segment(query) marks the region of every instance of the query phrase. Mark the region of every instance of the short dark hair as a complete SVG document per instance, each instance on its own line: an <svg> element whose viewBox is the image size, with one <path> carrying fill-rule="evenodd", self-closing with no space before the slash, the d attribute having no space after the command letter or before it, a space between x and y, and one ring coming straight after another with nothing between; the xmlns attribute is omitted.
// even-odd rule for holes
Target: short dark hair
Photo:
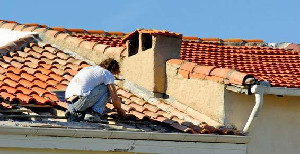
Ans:
<svg viewBox="0 0 300 154"><path fill-rule="evenodd" d="M109 58L105 60L100 63L99 65L104 68L111 72L112 74L117 75L120 73L119 63L114 59L113 58Z"/></svg>

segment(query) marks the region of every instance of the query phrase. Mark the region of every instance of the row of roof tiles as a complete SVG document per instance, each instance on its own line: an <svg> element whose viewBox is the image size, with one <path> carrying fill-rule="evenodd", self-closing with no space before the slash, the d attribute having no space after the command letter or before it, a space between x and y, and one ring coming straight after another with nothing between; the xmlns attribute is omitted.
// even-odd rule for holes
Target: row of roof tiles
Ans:
<svg viewBox="0 0 300 154"><path fill-rule="evenodd" d="M249 42L256 43L263 43L264 41L260 39L246 39L236 38L228 39L212 38L201 38L194 36L184 36L181 38L185 41L193 41L208 42L229 42L244 43L242 42L247 43L251 43Z"/></svg>
<svg viewBox="0 0 300 154"><path fill-rule="evenodd" d="M251 75L250 74L242 73L233 69L223 68L218 68L214 66L203 66L196 63L190 62L184 60L176 59L172 59L167 61L168 64L173 64L177 65L178 71L179 74L188 79L207 79L219 82L223 84L245 85L254 84L255 82L255 78Z"/></svg>
<svg viewBox="0 0 300 154"><path fill-rule="evenodd" d="M106 36L115 36L122 37L126 35L126 33L118 32L106 32L102 30L86 30L82 29L72 28L67 29L62 27L49 27L46 25L41 25L37 23L28 23L20 24L14 21L2 20L0 20L0 25L2 25L2 27L0 28L12 29L10 30L26 31L31 29L32 31L32 28L41 28L50 29L62 32L71 33L75 33L92 34L96 34ZM29 27L31 28L28 28Z"/></svg>
<svg viewBox="0 0 300 154"><path fill-rule="evenodd" d="M183 41L182 44L180 54L182 60L187 60L191 62L197 63L204 66L214 66L218 68L233 69L244 73L253 75L257 79L260 81L269 81L272 86L286 87L293 88L300 88L300 53L297 51L292 51L283 49L279 49L267 47L247 46L222 46L217 44L211 43L202 43L194 41Z"/></svg>

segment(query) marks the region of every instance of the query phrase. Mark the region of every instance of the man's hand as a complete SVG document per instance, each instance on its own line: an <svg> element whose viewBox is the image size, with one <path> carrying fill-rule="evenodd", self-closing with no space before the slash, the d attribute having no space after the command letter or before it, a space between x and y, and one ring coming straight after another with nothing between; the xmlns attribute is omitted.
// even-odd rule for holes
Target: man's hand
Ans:
<svg viewBox="0 0 300 154"><path fill-rule="evenodd" d="M122 108L119 112L118 110L118 115L121 117L125 117L126 119L127 115L123 109Z"/></svg>
<svg viewBox="0 0 300 154"><path fill-rule="evenodd" d="M108 84L108 87L111 98L113 105L117 110L119 116L123 117L127 117L126 113L125 112L121 107L121 100L117 95L116 89L114 85L115 84Z"/></svg>

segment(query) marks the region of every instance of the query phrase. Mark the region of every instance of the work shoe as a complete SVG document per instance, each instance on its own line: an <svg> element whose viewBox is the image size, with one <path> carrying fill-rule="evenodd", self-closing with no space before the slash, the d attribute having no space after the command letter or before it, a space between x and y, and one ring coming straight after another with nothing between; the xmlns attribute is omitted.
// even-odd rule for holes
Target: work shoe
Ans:
<svg viewBox="0 0 300 154"><path fill-rule="evenodd" d="M93 111L89 111L91 112L87 112L84 117L84 121L95 123L103 123L108 124L108 121L104 119L102 119L102 116L100 114Z"/></svg>
<svg viewBox="0 0 300 154"><path fill-rule="evenodd" d="M65 113L65 117L66 117L68 122L79 122L83 120L84 118L84 114L79 112L72 112L68 111Z"/></svg>

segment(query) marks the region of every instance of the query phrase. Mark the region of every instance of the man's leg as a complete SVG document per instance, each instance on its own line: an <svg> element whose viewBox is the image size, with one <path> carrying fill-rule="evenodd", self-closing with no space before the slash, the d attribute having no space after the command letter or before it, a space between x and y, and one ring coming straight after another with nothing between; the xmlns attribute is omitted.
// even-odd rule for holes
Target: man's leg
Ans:
<svg viewBox="0 0 300 154"><path fill-rule="evenodd" d="M92 122L106 122L102 119L102 115L105 109L106 103L107 103L109 99L108 88L107 86L102 84L102 85L97 86L95 89L96 93L91 92L90 97L91 95L90 99L97 100L96 103L94 103L91 109L93 111L91 111L87 114L85 116L84 120Z"/></svg>
<svg viewBox="0 0 300 154"><path fill-rule="evenodd" d="M100 95L100 99L99 97L97 101L92 107L93 111L98 113L102 115L104 113L105 107L107 103L109 100L109 96L108 87L105 85L104 85L100 88L100 92L99 92L101 96Z"/></svg>
<svg viewBox="0 0 300 154"><path fill-rule="evenodd" d="M74 102L69 102L67 103L68 107L68 110L66 112L66 117L68 118L68 122L78 122L83 120L84 116L85 113L80 110L78 110L78 106L84 106L85 102L83 101L81 100L83 100L81 96L78 96L78 98L74 98L76 99L72 101Z"/></svg>
<svg viewBox="0 0 300 154"><path fill-rule="evenodd" d="M86 96L79 96L79 99L75 102L72 104L68 104L68 112L70 113L71 117L70 116L70 121L79 121L84 119L82 118L76 119L76 114L85 116L82 114L88 109L92 107L95 112L102 114L106 104L109 98L108 92L108 88L106 85L102 84L97 86L90 92L90 94Z"/></svg>
<svg viewBox="0 0 300 154"><path fill-rule="evenodd" d="M79 98L75 103L71 104L70 104L69 108L77 112L81 112L85 111L89 108L91 107L96 103L97 103L100 98L107 93L108 93L108 89L107 86L103 85L98 85L100 86L97 86L91 91L89 95L85 96L79 96Z"/></svg>

